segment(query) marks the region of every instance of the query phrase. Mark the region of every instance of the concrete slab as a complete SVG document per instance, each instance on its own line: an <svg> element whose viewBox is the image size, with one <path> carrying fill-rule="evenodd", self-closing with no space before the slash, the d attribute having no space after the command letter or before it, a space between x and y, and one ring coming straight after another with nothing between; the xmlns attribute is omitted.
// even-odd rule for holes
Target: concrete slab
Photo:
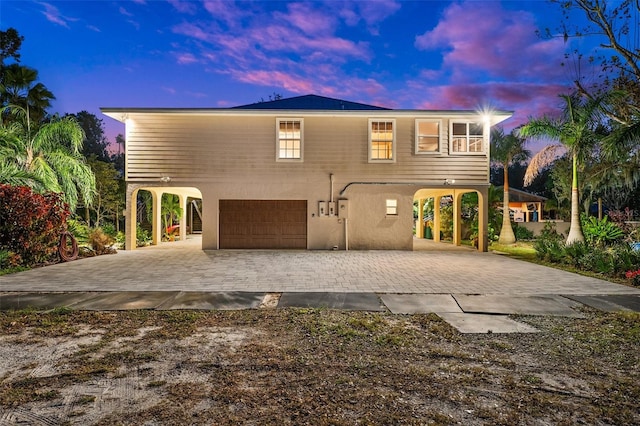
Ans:
<svg viewBox="0 0 640 426"><path fill-rule="evenodd" d="M576 317L582 317L583 315L573 309L580 306L580 303L568 299L558 295L531 295L523 296L501 295L466 295L454 294L453 296L461 308L466 313L507 314L536 315L550 315Z"/></svg>
<svg viewBox="0 0 640 426"><path fill-rule="evenodd" d="M132 291L128 292L114 292L94 293L88 295L92 296L71 306L72 309L101 311L118 310L156 309L155 308L168 300L172 299L176 296L178 292L163 292L155 291L139 292Z"/></svg>
<svg viewBox="0 0 640 426"><path fill-rule="evenodd" d="M379 297L386 306L393 314L410 314L433 313L462 313L462 311L453 297L449 294L383 294Z"/></svg>
<svg viewBox="0 0 640 426"><path fill-rule="evenodd" d="M627 311L640 312L640 296L636 295L610 295L586 296L566 295L566 297L591 307L607 312L612 312Z"/></svg>
<svg viewBox="0 0 640 426"><path fill-rule="evenodd" d="M70 306L85 300L92 296L85 293L45 293L37 292L35 293L6 293L0 295L0 310L19 310L29 308L40 309L45 310Z"/></svg>
<svg viewBox="0 0 640 426"><path fill-rule="evenodd" d="M156 308L160 310L175 310L179 309L202 310L230 310L253 309L258 308L265 296L265 293L243 292L180 292L174 297L166 301Z"/></svg>
<svg viewBox="0 0 640 426"><path fill-rule="evenodd" d="M518 322L506 316L500 315L477 314L459 313L439 313L438 316L462 333L466 334L477 333L534 333L539 331L535 328L526 324Z"/></svg>
<svg viewBox="0 0 640 426"><path fill-rule="evenodd" d="M381 305L381 301L375 293L340 293L310 292L306 293L286 292L282 294L277 308L289 307L341 309L346 310L379 311L383 311L386 309Z"/></svg>

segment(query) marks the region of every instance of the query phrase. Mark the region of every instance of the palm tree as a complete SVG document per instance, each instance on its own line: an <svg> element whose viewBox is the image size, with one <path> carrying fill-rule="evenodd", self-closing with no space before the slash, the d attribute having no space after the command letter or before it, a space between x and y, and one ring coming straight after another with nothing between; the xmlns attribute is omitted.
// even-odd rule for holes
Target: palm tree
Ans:
<svg viewBox="0 0 640 426"><path fill-rule="evenodd" d="M183 210L180 205L179 198L177 195L171 194L163 194L161 202L161 211L164 224L165 232L169 232L170 227L172 227L174 223L174 220L177 220L181 218L183 214Z"/></svg>
<svg viewBox="0 0 640 426"><path fill-rule="evenodd" d="M41 83L36 83L38 76L37 70L17 64L12 64L3 68L3 74L0 83L0 103L3 107L12 106L23 108L26 112L31 122L37 124L41 122L46 115L46 109L51 106L51 102L56 97Z"/></svg>
<svg viewBox="0 0 640 426"><path fill-rule="evenodd" d="M0 176L5 183L15 183L15 177L30 178L22 181L37 190L62 193L64 200L73 212L80 198L85 205L90 205L95 191L95 178L80 151L84 137L83 129L70 117L53 119L49 122L41 125L33 125L26 110L20 106L12 105L1 110L4 115L8 110L12 119L6 123L0 123L0 163L12 172L2 173Z"/></svg>
<svg viewBox="0 0 640 426"><path fill-rule="evenodd" d="M519 163L529 158L530 152L524 148L525 140L517 135L517 130L514 129L510 134L505 135L504 130L500 127L495 127L491 133L491 146L490 151L492 160L503 167L504 179L503 212L503 220L498 242L501 244L513 244L516 240L511 223L509 208L509 184L508 169L512 164Z"/></svg>
<svg viewBox="0 0 640 426"><path fill-rule="evenodd" d="M540 171L552 163L563 150L569 154L572 164L571 207L571 221L569 233L566 243L570 244L584 240L580 224L579 211L578 168L584 163L585 158L592 153L595 146L602 138L597 134L597 127L602 125L607 101L611 94L604 94L596 97L584 98L576 93L568 95L560 95L565 104L561 118L553 119L546 117L539 119L532 119L519 130L522 137L547 138L558 142L558 143L546 146L532 158L525 175L525 185L529 185Z"/></svg>

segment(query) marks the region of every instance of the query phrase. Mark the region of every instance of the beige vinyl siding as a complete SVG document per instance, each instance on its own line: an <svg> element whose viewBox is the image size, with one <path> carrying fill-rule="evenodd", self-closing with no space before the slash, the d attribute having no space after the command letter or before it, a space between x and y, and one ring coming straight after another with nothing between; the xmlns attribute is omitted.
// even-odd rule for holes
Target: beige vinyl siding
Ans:
<svg viewBox="0 0 640 426"><path fill-rule="evenodd" d="M369 116L336 117L316 115L304 116L304 162L275 162L276 118L287 118L275 112L271 115L188 115L155 113L133 114L127 127L127 163L126 178L130 183L156 181L163 175L172 177L172 181L206 182L265 183L301 182L333 172L342 182L360 181L409 182L435 183L448 178L462 184L480 184L488 182L489 164L487 155L448 154L449 142L447 136L450 121L445 117L424 116L406 117L387 117L396 119L396 163L368 163L368 118L376 118L375 111ZM415 155L415 118L442 119L440 153L432 155Z"/></svg>

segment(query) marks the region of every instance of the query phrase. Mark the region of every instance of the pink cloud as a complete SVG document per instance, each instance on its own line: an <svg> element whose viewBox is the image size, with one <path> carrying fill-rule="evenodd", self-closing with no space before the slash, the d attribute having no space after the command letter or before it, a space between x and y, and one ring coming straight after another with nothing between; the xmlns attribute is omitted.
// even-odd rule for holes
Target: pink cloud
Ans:
<svg viewBox="0 0 640 426"><path fill-rule="evenodd" d="M310 35L315 34L330 34L335 30L336 24L335 16L329 15L325 11L315 10L307 3L293 3L288 6L288 14L276 13L275 16L278 21L287 22L305 33Z"/></svg>
<svg viewBox="0 0 640 426"><path fill-rule="evenodd" d="M255 70L236 70L231 73L238 80L247 83L265 86L274 86L281 87L295 93L313 93L314 83L311 79L307 79L279 71Z"/></svg>
<svg viewBox="0 0 640 426"><path fill-rule="evenodd" d="M558 65L566 49L561 39L543 40L538 38L535 33L537 26L533 14L527 11L508 11L503 9L499 2L468 2L452 4L444 12L442 18L435 28L417 37L415 41L416 48L423 50L447 49L443 57L444 67L454 70L455 77L464 81L468 69L473 69L475 75L479 71L483 71L494 77L515 77L524 78L537 77L541 73L557 76L560 72Z"/></svg>
<svg viewBox="0 0 640 426"><path fill-rule="evenodd" d="M130 17L135 16L132 13L128 12L123 6L119 7L119 12L120 14L125 16Z"/></svg>
<svg viewBox="0 0 640 426"><path fill-rule="evenodd" d="M504 123L505 128L510 129L524 123L531 117L538 117L557 114L560 104L558 95L569 91L570 87L557 84L533 83L494 82L489 83L467 84L460 84L429 87L423 86L421 91L427 99L416 103L416 108L441 110L458 109L475 110L480 108L484 105L489 105L496 109L514 111L514 116Z"/></svg>
<svg viewBox="0 0 640 426"><path fill-rule="evenodd" d="M400 2L393 0L371 0L369 1L349 1L337 3L340 7L336 14L349 26L354 26L358 25L360 21L364 21L372 34L378 35L378 30L377 25L385 19L397 12L401 7ZM334 3L330 3L327 4L331 7Z"/></svg>
<svg viewBox="0 0 640 426"><path fill-rule="evenodd" d="M191 1L179 0L167 0L178 12L188 14L194 14L197 12L197 8L195 4Z"/></svg>
<svg viewBox="0 0 640 426"><path fill-rule="evenodd" d="M206 0L204 3L204 7L215 19L224 21L228 25L231 27L235 27L244 16L248 16L250 13L237 7L234 1L226 0Z"/></svg>
<svg viewBox="0 0 640 426"><path fill-rule="evenodd" d="M202 41L213 42L213 36L211 32L206 31L195 24L184 22L173 27L172 30L174 33L197 39Z"/></svg>
<svg viewBox="0 0 640 426"><path fill-rule="evenodd" d="M198 62L198 60L193 54L189 53L179 53L175 56L177 56L177 63L182 65L186 65L196 63Z"/></svg>
<svg viewBox="0 0 640 426"><path fill-rule="evenodd" d="M377 1L361 1L357 3L360 10L360 14L369 27L373 34L377 35L378 34L376 26L378 24L388 17L392 15L400 9L401 5L397 1L391 0L379 0Z"/></svg>
<svg viewBox="0 0 640 426"><path fill-rule="evenodd" d="M78 21L78 19L69 17L62 15L57 7L49 3L42 2L38 4L43 6L45 10L42 12L48 21L66 28L69 28L69 22L73 22Z"/></svg>

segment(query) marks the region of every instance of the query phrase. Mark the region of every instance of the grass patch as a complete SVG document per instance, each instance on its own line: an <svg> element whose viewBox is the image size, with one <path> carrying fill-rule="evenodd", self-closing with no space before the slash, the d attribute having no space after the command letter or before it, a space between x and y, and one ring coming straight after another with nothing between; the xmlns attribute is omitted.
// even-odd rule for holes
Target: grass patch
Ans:
<svg viewBox="0 0 640 426"><path fill-rule="evenodd" d="M496 252L507 254L511 256L528 260L536 258L536 251L533 247L533 243L529 242L519 242L519 241L514 244L510 245L500 244L496 242L490 244L489 249Z"/></svg>

